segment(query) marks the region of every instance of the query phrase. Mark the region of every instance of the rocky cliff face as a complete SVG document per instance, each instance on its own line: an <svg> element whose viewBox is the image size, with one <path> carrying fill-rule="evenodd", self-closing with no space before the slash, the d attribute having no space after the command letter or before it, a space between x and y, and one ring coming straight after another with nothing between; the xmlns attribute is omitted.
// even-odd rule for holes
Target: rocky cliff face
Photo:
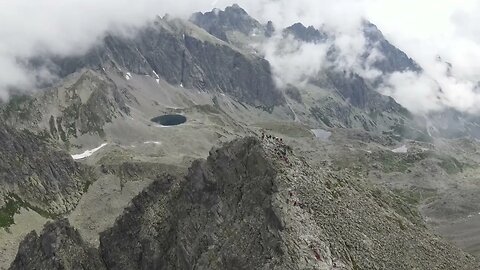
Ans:
<svg viewBox="0 0 480 270"><path fill-rule="evenodd" d="M50 145L37 135L26 131L17 131L2 124L0 128L0 170L1 174L0 181L2 204L0 211L3 215L6 210L3 203L5 198L16 207L25 207L30 208L48 216L53 216L65 213L72 210L89 184L94 181L94 177L89 168L77 163L66 153Z"/></svg>
<svg viewBox="0 0 480 270"><path fill-rule="evenodd" d="M16 96L5 106L1 108L1 117L10 125L19 128L26 128L32 130L44 130L55 140L68 145L69 140L85 134L104 136L104 126L118 117L129 115L130 109L126 104L129 96L110 80L100 73L90 70L83 70L68 78L62 85L53 87L36 96Z"/></svg>
<svg viewBox="0 0 480 270"><path fill-rule="evenodd" d="M302 158L292 153L288 146L274 140L261 140L254 138L246 138L231 142L222 148L212 150L208 159L194 162L185 180L168 177L157 181L135 199L115 225L101 235L100 255L107 269L353 269L478 269L478 264L473 257L464 253L439 239L427 231L417 213L393 194L346 173L339 175L324 167L313 168ZM31 254L30 262L49 261L54 257L38 244L38 237L31 235L21 244L19 256L12 265L12 270L24 266L23 254ZM64 246L69 246L70 256L78 258L85 265L93 265L99 260L94 256L88 256L82 241L70 240ZM71 239L71 229L53 230L48 225L40 239ZM70 261L60 259L65 266ZM38 268L41 264L31 263Z"/></svg>
<svg viewBox="0 0 480 270"><path fill-rule="evenodd" d="M228 94L242 102L260 107L269 108L286 103L284 97L274 86L269 63L260 57L243 52L205 32L191 23L166 17L162 19L158 18L152 23L142 29L133 37L129 38L113 35L106 36L103 43L81 56L65 58L53 57L47 60L43 59L37 59L33 61L36 66L48 63L55 63L51 71L62 77L84 68L98 69L112 67L128 72L155 77L160 76L173 85L179 85L183 87Z"/></svg>
<svg viewBox="0 0 480 270"><path fill-rule="evenodd" d="M259 32L258 34L268 34L271 30L271 24L267 27L261 24L249 15L246 11L236 4L228 7L224 10L215 9L210 12L202 13L199 12L192 15L190 20L197 25L218 38L229 43L228 34L229 31L237 31L247 35L249 35L255 32Z"/></svg>
<svg viewBox="0 0 480 270"><path fill-rule="evenodd" d="M16 269L20 270L27 269L96 269L105 269L103 264L95 249L88 247L83 241L79 233L69 225L67 220L61 220L54 223L48 223L45 227L40 237L34 232L29 233L22 243L15 260L12 265L11 269Z"/></svg>
<svg viewBox="0 0 480 270"><path fill-rule="evenodd" d="M366 60L373 52L375 48L377 50L384 56L373 62L373 66L385 74L389 74L395 72L402 72L406 71L421 72L422 70L420 66L404 52L397 48L389 42L375 25L369 22L364 22L363 27L363 32L367 42L367 52L364 56Z"/></svg>

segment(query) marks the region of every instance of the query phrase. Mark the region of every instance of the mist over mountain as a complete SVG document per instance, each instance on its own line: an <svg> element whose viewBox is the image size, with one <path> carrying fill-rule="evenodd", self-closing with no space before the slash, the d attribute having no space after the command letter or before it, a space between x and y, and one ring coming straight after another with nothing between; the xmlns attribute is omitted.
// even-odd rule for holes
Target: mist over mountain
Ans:
<svg viewBox="0 0 480 270"><path fill-rule="evenodd" d="M431 17L428 4L417 5L414 1L402 2L398 0L387 5L373 1L353 1L343 0L333 6L326 1L297 1L293 3L286 1L254 1L244 0L237 3L256 18L238 30L244 33L251 27L259 27L258 22L265 26L269 20L280 29L299 23L317 28L325 28L335 39L335 45L342 56L341 64L358 72L362 71L372 77L379 76L378 71L383 72L378 65L359 67L359 57L381 58L386 51L376 50L365 34L365 19L375 23L385 30L390 41L409 54L424 71L420 74L401 71L391 74L393 70L385 65L389 78L380 90L384 93L392 96L414 112L425 113L450 107L465 112L475 113L478 97L474 89L479 79L475 58L479 47L473 34L471 10L479 8L475 1L467 1L461 6L450 3L442 3L437 7L440 15ZM215 7L221 8L234 3L229 1L216 1L212 3L190 3L185 0L167 4L161 1L146 0L133 5L126 1L104 2L92 9L92 2L77 1L64 6L54 5L51 1L5 3L2 9L3 26L0 30L0 34L10 37L1 45L0 54L4 66L0 81L2 97L8 97L8 88L33 89L39 82L49 82L57 78L45 69L25 70L20 63L27 58L51 54L69 56L82 54L101 40L108 31L129 35L156 15L169 14L186 18L199 9L207 11ZM326 54L318 52L306 62L298 54L297 66L311 66L323 63ZM446 65L434 61L439 54L451 64L451 76L446 76ZM300 51L307 55L325 49L318 46L301 47ZM232 22L226 23L221 19L207 27L232 27ZM30 27L24 27L25 21L14 16L22 12L28 19ZM406 20L405 28L400 28L390 22ZM415 12L410 15L394 11L407 8ZM206 29L210 32L219 31L215 36L222 35L222 29ZM89 19L86 23L82 16L89 13ZM386 49L387 43L375 44ZM442 35L446 36L443 40L436 42ZM440 87L444 92L437 94ZM304 68L307 73L312 68Z"/></svg>

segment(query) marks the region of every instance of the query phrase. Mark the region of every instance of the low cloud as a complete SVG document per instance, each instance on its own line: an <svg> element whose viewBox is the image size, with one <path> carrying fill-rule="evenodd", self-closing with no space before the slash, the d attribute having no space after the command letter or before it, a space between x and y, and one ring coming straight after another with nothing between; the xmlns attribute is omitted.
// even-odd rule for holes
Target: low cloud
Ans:
<svg viewBox="0 0 480 270"><path fill-rule="evenodd" d="M393 44L404 51L422 66L424 74L418 75L409 73L391 74L379 90L396 98L401 104L415 112L439 110L449 106L462 111L479 113L475 105L480 99L476 87L480 78L480 36L480 28L477 15L480 11L480 4L475 0L454 1L378 0L339 0L334 2L327 0L228 0L202 1L180 0L174 2L165 0L141 0L137 1L115 0L96 1L92 0L35 0L3 1L0 5L0 84L0 98L5 98L7 87L31 88L39 77L48 79L48 74L27 72L18 64L19 60L45 53L64 55L81 54L100 40L107 31L123 32L140 26L157 15L169 14L186 18L193 12L210 10L237 3L262 22L272 20L279 30L297 22L324 28L336 37L329 46L337 48L339 55L333 67L354 71L362 76L372 79L384 75L370 65L383 55L372 51L365 67L358 58L365 49L365 41L361 32L361 23L364 18L376 24ZM279 84L284 84L293 81L304 81L305 76L319 72L327 65L333 66L325 58L327 48L322 45L311 45L295 43L281 45L270 42L265 47L266 56L272 63ZM439 55L443 61L437 61Z"/></svg>
<svg viewBox="0 0 480 270"><path fill-rule="evenodd" d="M188 17L191 11L209 9L211 4L199 1L193 1L141 0L137 1L115 0L105 0L101 1L89 0L68 0L64 1L50 0L31 1L27 0L17 0L0 2L0 34L2 38L0 42L0 99L8 96L7 89L11 87L27 89L34 87L38 78L49 79L49 74L41 70L34 73L24 70L18 62L23 59L47 53L51 53L62 56L82 54L102 38L107 31L122 32L138 27L155 18L156 15L162 15L169 13L175 16Z"/></svg>
<svg viewBox="0 0 480 270"><path fill-rule="evenodd" d="M396 72L387 76L383 85L378 88L380 93L393 97L398 102L414 113L421 114L425 114L431 111L436 111L444 108L443 97L441 93L440 88L436 81L424 74L420 74L410 71L406 72Z"/></svg>
<svg viewBox="0 0 480 270"><path fill-rule="evenodd" d="M271 64L276 84L281 88L285 87L289 84L304 84L311 78L317 75L325 66L327 53L329 48L329 44L317 44L302 42L297 40L290 36L283 38L281 34L279 34L272 38L266 43L262 45L262 49L265 55L265 57Z"/></svg>

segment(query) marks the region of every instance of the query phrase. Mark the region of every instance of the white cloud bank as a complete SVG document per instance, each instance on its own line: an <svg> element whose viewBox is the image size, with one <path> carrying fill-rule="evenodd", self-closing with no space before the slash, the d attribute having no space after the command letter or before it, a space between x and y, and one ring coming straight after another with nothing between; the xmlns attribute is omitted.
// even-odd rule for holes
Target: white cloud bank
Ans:
<svg viewBox="0 0 480 270"><path fill-rule="evenodd" d="M6 97L5 89L9 86L31 86L36 74L27 73L19 67L16 60L46 52L53 52L61 55L80 54L98 41L106 31L123 30L141 25L156 15L170 14L176 16L186 17L193 12L210 10L215 7L222 8L233 3L237 3L262 22L272 20L278 28L285 27L297 22L307 25L324 26L335 33L337 47L342 49L342 61L335 64L349 66L354 70L359 71L357 58L364 48L364 42L360 34L360 23L363 17L376 24L390 41L417 61L425 70L425 74L420 76L411 73L393 74L381 91L390 94L410 110L420 113L449 106L465 111L479 113L480 94L474 90L480 78L480 37L480 2L476 0L417 1L413 0L316 0L212 0L204 1L182 0L173 1L161 0L140 0L136 1L116 0L63 0L16 0L0 2L0 97ZM285 80L301 80L306 72L317 72L324 60L325 47L297 44L290 44L298 49L284 55L275 54L276 49L269 52L273 65L292 64L285 71ZM364 76L377 76L376 70L366 70ZM452 67L447 73L448 66L445 62L451 63ZM439 54L444 62L437 61ZM439 87L443 92L438 95Z"/></svg>

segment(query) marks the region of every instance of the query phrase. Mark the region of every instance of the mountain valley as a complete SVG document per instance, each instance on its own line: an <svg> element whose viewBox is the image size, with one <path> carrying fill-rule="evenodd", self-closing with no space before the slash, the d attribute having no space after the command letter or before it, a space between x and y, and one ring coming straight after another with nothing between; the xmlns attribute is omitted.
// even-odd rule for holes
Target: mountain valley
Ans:
<svg viewBox="0 0 480 270"><path fill-rule="evenodd" d="M479 269L480 251L480 156L476 117L451 111L429 115L414 114L392 98L377 91L389 75L398 72L423 73L420 65L389 42L375 25L366 21L361 26L369 51L360 57L362 66L372 65L383 75L373 79L360 71L339 66L343 56L331 42L337 37L326 29L296 24L284 29L276 29L272 22L258 22L237 4L222 10L194 14L187 20L165 16L152 19L132 37L107 33L101 41L83 55L71 56L45 55L26 60L26 69L48 69L57 79L38 91L14 93L0 108L0 172L0 269ZM326 46L329 64L298 84L279 85L276 71L261 46L277 39L277 54L289 43ZM464 121L449 130L444 119L460 119ZM379 60L372 56L376 52L384 56Z"/></svg>

